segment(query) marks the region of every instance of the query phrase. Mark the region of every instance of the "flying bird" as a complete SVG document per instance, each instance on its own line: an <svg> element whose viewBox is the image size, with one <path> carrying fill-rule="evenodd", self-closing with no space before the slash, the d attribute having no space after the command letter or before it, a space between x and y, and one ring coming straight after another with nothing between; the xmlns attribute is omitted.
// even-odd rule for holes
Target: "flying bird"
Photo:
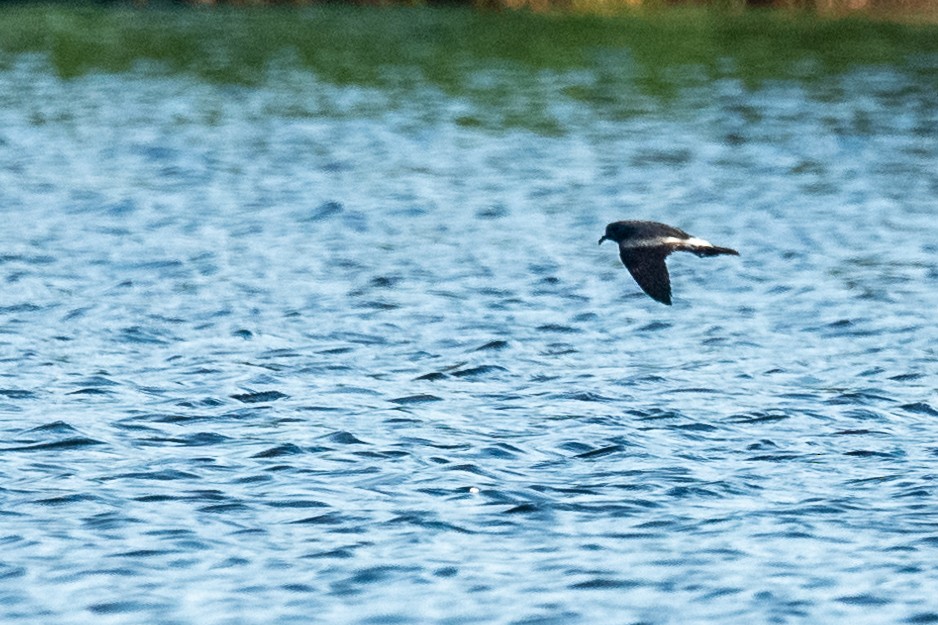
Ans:
<svg viewBox="0 0 938 625"><path fill-rule="evenodd" d="M707 241L694 237L679 229L660 223L648 221L617 221L607 225L605 233L599 240L600 245L606 240L618 242L620 258L641 289L653 299L667 305L671 305L671 288L669 275L665 260L668 255L675 251L686 251L701 257L721 255L740 255L736 250L725 247L715 246Z"/></svg>

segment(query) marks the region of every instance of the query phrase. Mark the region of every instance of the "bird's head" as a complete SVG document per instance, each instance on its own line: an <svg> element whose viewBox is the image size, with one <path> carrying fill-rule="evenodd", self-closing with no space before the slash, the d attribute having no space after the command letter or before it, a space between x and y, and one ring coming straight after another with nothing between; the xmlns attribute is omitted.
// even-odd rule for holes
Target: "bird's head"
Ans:
<svg viewBox="0 0 938 625"><path fill-rule="evenodd" d="M599 244L601 244L608 239L618 243L627 238L632 234L632 226L626 222L614 222L607 225L604 234L599 240Z"/></svg>

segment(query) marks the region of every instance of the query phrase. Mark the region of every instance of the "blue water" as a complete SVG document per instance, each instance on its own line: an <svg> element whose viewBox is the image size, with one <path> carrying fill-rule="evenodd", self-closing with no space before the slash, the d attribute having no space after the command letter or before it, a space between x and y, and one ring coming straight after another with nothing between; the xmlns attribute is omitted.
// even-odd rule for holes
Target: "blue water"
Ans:
<svg viewBox="0 0 938 625"><path fill-rule="evenodd" d="M552 105L562 133L460 126L469 103L427 88L410 105L362 88L333 86L288 71L257 87L227 87L139 70L61 80L40 57L19 57L0 70L0 615L4 623L442 623L569 624L938 623L938 220L938 119L933 88L894 68L859 68L818 88L780 81L751 90L728 78L689 89L675 106L616 121L561 97ZM640 292L609 245L595 245L607 222L628 217L660 220L741 252L740 258L670 257L675 306L661 306Z"/></svg>

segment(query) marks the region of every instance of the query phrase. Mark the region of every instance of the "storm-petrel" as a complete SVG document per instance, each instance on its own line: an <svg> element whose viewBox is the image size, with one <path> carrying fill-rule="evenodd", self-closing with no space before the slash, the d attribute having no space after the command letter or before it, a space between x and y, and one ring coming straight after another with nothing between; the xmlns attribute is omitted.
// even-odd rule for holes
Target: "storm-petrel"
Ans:
<svg viewBox="0 0 938 625"><path fill-rule="evenodd" d="M646 221L617 221L606 226L605 233L599 240L600 245L604 240L612 240L618 243L620 258L643 291L655 300L667 305L671 305L671 289L669 275L665 260L670 253L676 251L685 251L693 253L698 256L739 255L737 251L729 248L715 246L707 241L692 236L681 230L661 223Z"/></svg>

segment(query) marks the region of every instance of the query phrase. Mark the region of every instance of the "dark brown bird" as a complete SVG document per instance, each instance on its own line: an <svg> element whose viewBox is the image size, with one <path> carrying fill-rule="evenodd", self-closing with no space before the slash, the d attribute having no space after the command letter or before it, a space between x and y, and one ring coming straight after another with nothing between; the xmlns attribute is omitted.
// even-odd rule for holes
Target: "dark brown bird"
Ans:
<svg viewBox="0 0 938 625"><path fill-rule="evenodd" d="M671 305L671 288L669 275L665 260L668 255L676 250L690 252L698 256L739 255L736 250L724 247L715 246L707 241L694 237L679 229L661 223L646 221L617 221L606 226L605 233L599 240L600 245L604 240L612 240L618 243L621 260L643 291L655 300L667 305Z"/></svg>

